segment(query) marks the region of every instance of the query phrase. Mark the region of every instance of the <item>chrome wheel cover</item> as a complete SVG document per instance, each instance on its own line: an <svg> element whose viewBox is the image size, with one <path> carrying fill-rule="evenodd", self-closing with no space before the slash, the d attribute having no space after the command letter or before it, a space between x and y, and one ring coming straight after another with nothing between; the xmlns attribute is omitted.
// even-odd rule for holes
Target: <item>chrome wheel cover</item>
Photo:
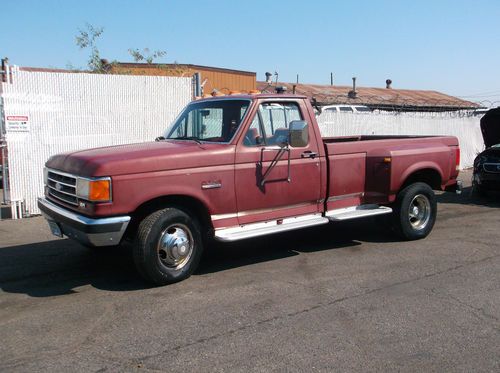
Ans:
<svg viewBox="0 0 500 373"><path fill-rule="evenodd" d="M430 201L428 197L422 194L416 194L413 198L409 205L408 214L408 218L411 225L413 229L417 230L421 230L425 228L428 224L430 220L431 214L431 205Z"/></svg>
<svg viewBox="0 0 500 373"><path fill-rule="evenodd" d="M182 224L173 224L165 229L160 236L157 247L157 253L160 264L169 269L174 269L178 270L184 267L189 261L193 253L194 241L191 232L188 227Z"/></svg>

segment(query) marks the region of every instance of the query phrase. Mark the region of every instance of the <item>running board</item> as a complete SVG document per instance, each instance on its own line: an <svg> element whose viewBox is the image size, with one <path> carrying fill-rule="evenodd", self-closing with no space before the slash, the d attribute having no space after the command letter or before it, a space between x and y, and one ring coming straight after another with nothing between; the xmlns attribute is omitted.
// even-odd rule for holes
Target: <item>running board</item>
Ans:
<svg viewBox="0 0 500 373"><path fill-rule="evenodd" d="M246 225L234 227L218 229L215 232L215 239L226 242L239 240L271 234L284 232L292 230L314 226L328 223L329 219L324 217L320 214L314 214L296 217L274 220L262 223L254 223Z"/></svg>
<svg viewBox="0 0 500 373"><path fill-rule="evenodd" d="M392 209L389 207L375 205L371 204L356 206L328 211L324 214L328 219L332 221L340 221L366 217L379 215L391 213Z"/></svg>

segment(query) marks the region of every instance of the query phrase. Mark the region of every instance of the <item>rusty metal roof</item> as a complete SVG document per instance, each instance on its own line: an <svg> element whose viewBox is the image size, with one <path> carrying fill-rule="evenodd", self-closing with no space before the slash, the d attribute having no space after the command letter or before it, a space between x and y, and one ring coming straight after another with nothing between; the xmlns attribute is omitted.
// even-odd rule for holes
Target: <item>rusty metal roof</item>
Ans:
<svg viewBox="0 0 500 373"><path fill-rule="evenodd" d="M292 93L295 86L295 93L307 96L311 99L316 99L317 103L321 105L339 104L360 105L364 105L374 108L389 110L433 111L474 109L480 107L479 104L461 99L435 91L427 90L418 90L383 88L356 87L356 98L351 98L350 92L353 88L349 86L335 86L327 85L283 83L279 82L277 86L285 86L287 89L287 93ZM269 93L274 92L276 84L271 86L264 82L257 82L257 89Z"/></svg>

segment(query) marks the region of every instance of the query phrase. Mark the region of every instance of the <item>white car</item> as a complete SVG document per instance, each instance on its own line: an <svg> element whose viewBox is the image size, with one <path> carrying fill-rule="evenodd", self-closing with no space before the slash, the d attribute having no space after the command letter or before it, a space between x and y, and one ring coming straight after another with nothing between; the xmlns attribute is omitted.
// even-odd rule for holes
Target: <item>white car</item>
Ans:
<svg viewBox="0 0 500 373"><path fill-rule="evenodd" d="M365 113L373 111L369 108L369 107L361 105L327 105L322 107L322 112L336 112Z"/></svg>

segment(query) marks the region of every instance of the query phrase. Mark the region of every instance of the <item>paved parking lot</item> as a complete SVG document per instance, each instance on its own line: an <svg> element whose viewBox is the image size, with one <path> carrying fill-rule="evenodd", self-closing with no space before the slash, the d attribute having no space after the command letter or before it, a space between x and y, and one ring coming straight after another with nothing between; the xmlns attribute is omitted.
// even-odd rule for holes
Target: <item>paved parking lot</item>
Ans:
<svg viewBox="0 0 500 373"><path fill-rule="evenodd" d="M121 249L97 253L91 252L68 240L52 238L42 217L0 223L0 371L271 371L470 371L500 371L500 196L480 200L470 197L467 189L462 196L440 194L437 224L428 239L414 242L399 242L374 220L338 224L230 245L221 245L208 252L198 272L186 281L171 286L151 288L139 278L128 255Z"/></svg>

